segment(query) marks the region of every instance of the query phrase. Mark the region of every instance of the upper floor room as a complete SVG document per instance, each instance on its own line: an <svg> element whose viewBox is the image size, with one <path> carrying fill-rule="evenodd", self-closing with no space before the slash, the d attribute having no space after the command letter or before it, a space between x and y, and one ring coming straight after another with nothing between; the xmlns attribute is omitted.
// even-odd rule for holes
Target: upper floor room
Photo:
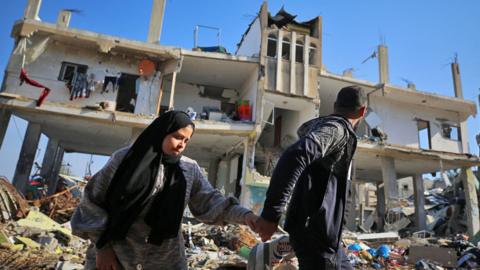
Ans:
<svg viewBox="0 0 480 270"><path fill-rule="evenodd" d="M160 45L158 43L161 27L161 16L154 16L155 12L164 12L155 5L163 1L154 0L149 35L146 42L136 41L73 28L69 26L71 11L61 11L56 23L43 22L37 19L41 1L30 0L26 8L24 19L17 21L13 27L12 34L15 44L6 69L1 92L32 99L38 99L41 90L27 83L21 78L23 68L27 77L51 89L46 101L62 106L110 110L108 111L131 113L137 115L155 116L168 109L189 110L196 119L201 119L234 123L250 123L255 121L255 113L258 70L258 59L215 52L201 52Z"/></svg>
<svg viewBox="0 0 480 270"><path fill-rule="evenodd" d="M476 115L477 109L474 102L456 97L448 97L417 90L386 84L378 84L354 78L325 73L320 76L320 115L324 116L334 112L334 103L338 92L341 88L352 85L359 85L363 90L364 96L368 109L365 120L360 123L356 130L358 136L363 139L410 148L457 153L469 153L468 138L468 133L466 122L469 117Z"/></svg>
<svg viewBox="0 0 480 270"><path fill-rule="evenodd" d="M318 96L317 87L317 76L322 65L322 17L317 17L308 21L302 22L295 20L296 15L291 14L282 8L274 15L269 12L267 2L263 2L260 11L248 27L237 47L236 55L241 55L255 57L259 58L264 74L264 82L260 87L265 90L280 94L294 96L301 96L313 98Z"/></svg>

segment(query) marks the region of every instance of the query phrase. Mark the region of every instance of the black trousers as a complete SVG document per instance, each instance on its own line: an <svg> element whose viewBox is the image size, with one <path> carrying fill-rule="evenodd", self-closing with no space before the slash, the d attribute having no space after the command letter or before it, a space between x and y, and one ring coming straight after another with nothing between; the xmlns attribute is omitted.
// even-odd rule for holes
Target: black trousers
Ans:
<svg viewBox="0 0 480 270"><path fill-rule="evenodd" d="M299 264L299 270L321 270L319 269L326 270L354 270L348 259L345 253L341 247L337 254L335 261L322 257L317 254L313 253L305 253L301 252L296 254Z"/></svg>

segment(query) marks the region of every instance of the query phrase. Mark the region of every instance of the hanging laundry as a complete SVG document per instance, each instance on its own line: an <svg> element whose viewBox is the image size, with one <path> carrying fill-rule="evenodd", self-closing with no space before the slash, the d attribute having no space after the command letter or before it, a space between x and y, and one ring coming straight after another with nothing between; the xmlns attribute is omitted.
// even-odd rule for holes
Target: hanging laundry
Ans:
<svg viewBox="0 0 480 270"><path fill-rule="evenodd" d="M43 102L51 91L50 89L44 86L36 81L29 78L24 68L21 69L20 78L20 85L21 85L25 82L29 85L34 86L39 88L43 88L43 89L37 101L36 105L37 107L41 106Z"/></svg>
<svg viewBox="0 0 480 270"><path fill-rule="evenodd" d="M113 92L115 92L119 90L120 84L120 77L116 77L116 80L114 85Z"/></svg>
<svg viewBox="0 0 480 270"><path fill-rule="evenodd" d="M86 95L87 99L93 91L94 92L96 87L95 74L91 73L89 76L87 83L87 97Z"/></svg>
<svg viewBox="0 0 480 270"><path fill-rule="evenodd" d="M103 87L102 94L106 92L107 93L110 91L115 92L113 91L118 90L117 81L118 83L118 77L112 76L105 76L104 81Z"/></svg>
<svg viewBox="0 0 480 270"><path fill-rule="evenodd" d="M83 98L87 96L87 78L86 74L76 72L78 73L75 73L73 78L71 87L70 100L76 99L79 98Z"/></svg>

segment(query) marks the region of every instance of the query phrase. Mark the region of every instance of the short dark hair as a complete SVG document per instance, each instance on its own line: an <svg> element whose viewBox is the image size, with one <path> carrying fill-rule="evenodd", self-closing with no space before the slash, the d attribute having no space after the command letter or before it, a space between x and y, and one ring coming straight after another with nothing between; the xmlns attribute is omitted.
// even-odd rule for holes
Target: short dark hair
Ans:
<svg viewBox="0 0 480 270"><path fill-rule="evenodd" d="M334 108L336 113L349 113L358 111L360 108L366 106L362 88L353 84L352 86L348 86L341 89L337 95L337 97Z"/></svg>

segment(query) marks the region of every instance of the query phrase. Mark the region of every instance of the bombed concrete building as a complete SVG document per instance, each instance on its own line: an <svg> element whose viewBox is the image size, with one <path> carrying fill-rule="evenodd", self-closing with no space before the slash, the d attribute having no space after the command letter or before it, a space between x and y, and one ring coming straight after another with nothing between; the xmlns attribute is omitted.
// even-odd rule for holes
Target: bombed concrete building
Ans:
<svg viewBox="0 0 480 270"><path fill-rule="evenodd" d="M369 111L365 122L358 127L359 145L353 164L351 206L348 213L347 226L354 229L374 220L378 229L382 231L390 210L401 206L403 179L410 178L406 189L413 189L415 221L418 230L427 228L423 174L435 172L442 174L451 169L461 169L460 179L465 193L469 233L473 235L480 230L477 195L472 167L480 165L480 159L469 153L466 120L476 114L476 104L463 98L458 63L452 63L455 97L442 96L418 90L412 85L406 88L389 83L388 50L384 45L378 46L379 82L373 82L357 79L347 72L341 75L331 73L322 63L322 17L317 17L305 22L295 21L295 16L282 9L274 15L269 12L267 3L263 4L241 39L235 54L228 54L222 47L208 48L196 47L191 50L161 45L160 40L165 1L154 0L148 36L145 43L68 27L72 13L67 10L60 12L56 24L38 20L41 0L29 0L23 19L17 21L12 30L15 46L6 69L0 95L0 147L11 115L26 119L28 125L13 181L18 190L24 191L31 171L40 135L45 134L49 140L41 172L49 181L53 190L64 152L73 152L109 155L117 149L130 144L156 116L169 109L188 111L195 120L196 132L185 154L196 159L205 170L211 183L226 194L237 196L242 204L257 211L261 210L269 178L281 152L296 140L296 130L306 120L332 113L335 96L343 86L358 85L365 90Z"/></svg>

